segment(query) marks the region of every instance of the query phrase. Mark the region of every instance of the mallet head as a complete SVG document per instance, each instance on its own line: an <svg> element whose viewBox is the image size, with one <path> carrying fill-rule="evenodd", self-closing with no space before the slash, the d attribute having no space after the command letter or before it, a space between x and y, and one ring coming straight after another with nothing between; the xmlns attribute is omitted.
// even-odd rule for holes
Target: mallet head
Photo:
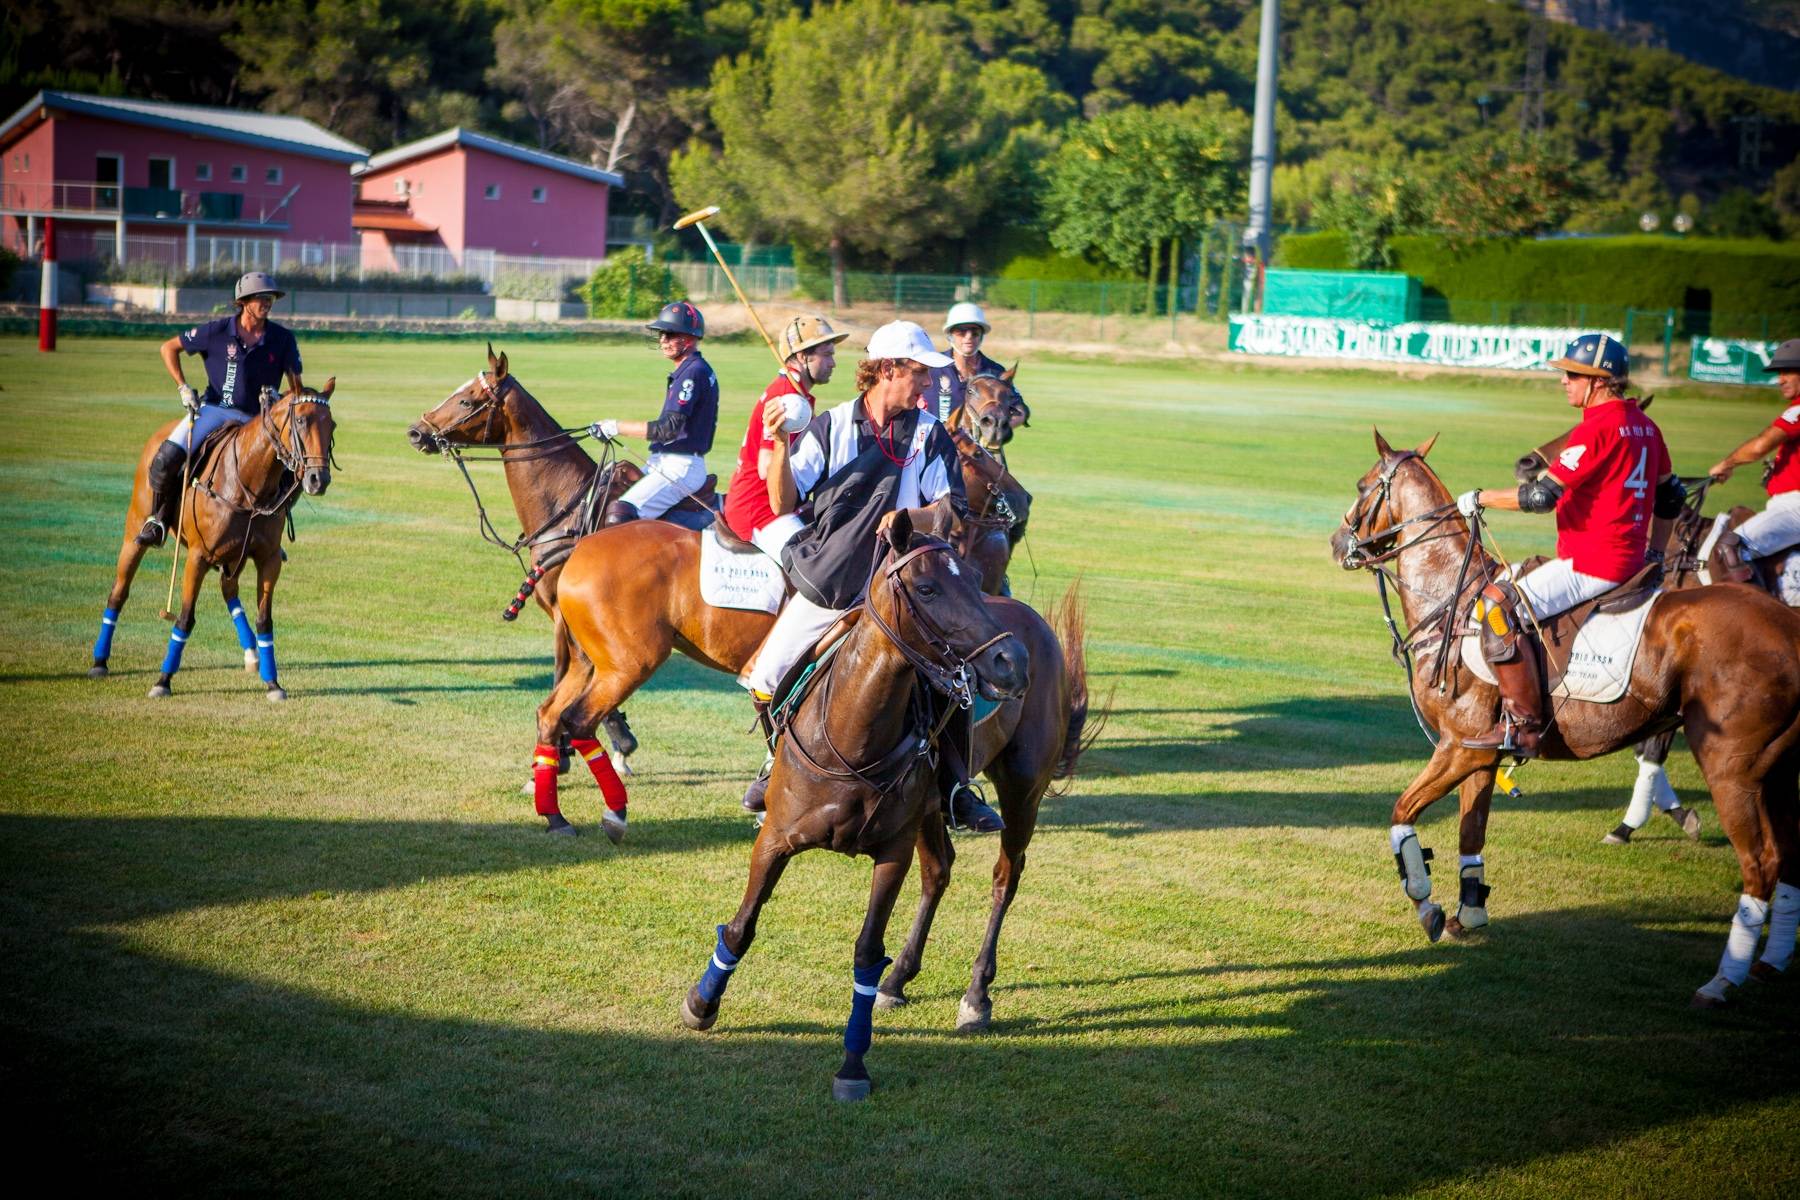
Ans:
<svg viewBox="0 0 1800 1200"><path fill-rule="evenodd" d="M714 205L687 214L679 218L671 228L677 230L682 229L715 216L721 211L719 206Z"/></svg>

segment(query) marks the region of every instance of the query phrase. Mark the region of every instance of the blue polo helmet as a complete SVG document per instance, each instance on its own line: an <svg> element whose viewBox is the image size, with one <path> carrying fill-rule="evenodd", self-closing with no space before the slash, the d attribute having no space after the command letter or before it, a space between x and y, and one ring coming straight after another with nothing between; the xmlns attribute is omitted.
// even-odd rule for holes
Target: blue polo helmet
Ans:
<svg viewBox="0 0 1800 1200"><path fill-rule="evenodd" d="M664 305L655 320L645 326L650 331L674 333L700 338L704 337L704 318L696 307L684 301L678 301Z"/></svg>
<svg viewBox="0 0 1800 1200"><path fill-rule="evenodd" d="M1582 335L1569 343L1562 357L1553 360L1548 364L1553 368L1569 373L1617 381L1624 381L1629 375L1629 355L1625 346L1608 335L1596 333Z"/></svg>

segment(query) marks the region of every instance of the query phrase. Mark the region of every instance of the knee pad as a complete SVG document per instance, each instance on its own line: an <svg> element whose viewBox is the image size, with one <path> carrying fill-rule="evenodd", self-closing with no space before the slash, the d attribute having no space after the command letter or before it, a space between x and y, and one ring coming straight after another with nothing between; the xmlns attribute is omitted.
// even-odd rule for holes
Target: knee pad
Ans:
<svg viewBox="0 0 1800 1200"><path fill-rule="evenodd" d="M1430 868L1429 864L1433 857L1433 851L1421 847L1416 835L1408 832L1395 855L1396 864L1407 898L1416 901L1423 901L1431 895Z"/></svg>
<svg viewBox="0 0 1800 1200"><path fill-rule="evenodd" d="M625 501L615 501L607 506L604 521L604 526L609 527L639 519L639 511L637 506Z"/></svg>
<svg viewBox="0 0 1800 1200"><path fill-rule="evenodd" d="M1485 903L1492 889L1483 882L1484 864L1471 864L1461 868L1459 904L1457 918L1465 929L1481 928L1489 922Z"/></svg>
<svg viewBox="0 0 1800 1200"><path fill-rule="evenodd" d="M1479 627L1483 656L1491 663L1509 662L1518 653L1518 632L1516 614L1519 605L1517 591L1511 581L1499 580L1486 586L1476 601L1474 611Z"/></svg>

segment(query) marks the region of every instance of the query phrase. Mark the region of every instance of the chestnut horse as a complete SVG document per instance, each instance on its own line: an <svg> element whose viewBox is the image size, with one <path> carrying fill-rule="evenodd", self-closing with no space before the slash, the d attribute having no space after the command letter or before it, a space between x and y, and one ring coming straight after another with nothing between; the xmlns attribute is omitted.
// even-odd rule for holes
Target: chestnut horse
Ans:
<svg viewBox="0 0 1800 1200"><path fill-rule="evenodd" d="M678 649L701 665L736 675L742 673L776 619L770 612L713 607L700 598L700 534L661 521L636 521L604 529L579 541L563 570L558 600L561 625L580 651L538 710L538 757L566 737L586 759L607 798L605 832L616 842L623 833L625 797L614 763L602 764L592 756L597 718L614 711ZM957 514L945 499L921 511L932 532L964 554L975 554L981 590L998 592L1011 553L1004 526L992 518ZM991 456L982 455L964 434L953 432L966 475L980 473L988 493L1026 505L1022 492ZM546 819L548 833L569 834L576 832L561 811L554 779L538 776L535 783L535 810Z"/></svg>
<svg viewBox="0 0 1800 1200"><path fill-rule="evenodd" d="M753 846L745 896L733 919L720 927L708 969L680 1004L682 1021L696 1031L713 1027L727 983L755 939L757 918L793 855L817 847L875 859L869 906L854 951L851 1015L844 1036L845 1057L832 1082L835 1099L861 1100L871 1087L864 1059L872 1039L872 1015L880 988L896 1001L913 972L951 861L941 819L932 748L938 728L927 696L949 697L952 718L975 692L1002 705L979 741L977 763L998 783L1007 824L988 930L962 1010L966 1024L986 1024L998 929L1017 884L1038 800L1054 776L1073 772L1085 707L1051 626L1024 604L979 593L945 541L915 532L915 510L898 512L880 542L882 552L859 617L793 713L776 745L764 822ZM917 845L921 855L924 893L912 936L885 984L885 930Z"/></svg>
<svg viewBox="0 0 1800 1200"><path fill-rule="evenodd" d="M1004 446L1011 441L1015 428L1028 427L1030 412L1013 384L1018 368L1016 364L1001 374L983 373L972 377L965 386L964 403L950 414L948 424L969 433L982 447L999 456L1004 464Z"/></svg>
<svg viewBox="0 0 1800 1200"><path fill-rule="evenodd" d="M1542 739L1543 758L1594 758L1681 724L1713 795L1722 825L1739 858L1744 888L1718 975L1694 994L1696 1006L1724 1004L1727 987L1744 982L1772 896L1774 918L1760 973L1787 967L1800 913L1800 640L1800 618L1771 597L1745 588L1704 588L1662 596L1648 617L1625 699L1611 705L1562 701ZM1331 541L1334 557L1345 570L1369 567L1394 578L1411 636L1401 645L1420 654L1407 682L1422 721L1437 732L1435 753L1393 806L1391 838L1409 899L1433 942L1447 929L1442 908L1430 901L1431 881L1413 825L1423 811L1452 789L1460 789L1461 906L1447 928L1456 937L1487 922L1482 849L1499 753L1461 745L1491 725L1498 693L1462 665L1456 642L1478 590L1499 566L1478 547L1441 481L1424 460L1434 439L1413 450L1394 451L1377 431L1378 462L1361 478L1355 500ZM1442 689L1434 687L1439 655L1451 654Z"/></svg>
<svg viewBox="0 0 1800 1200"><path fill-rule="evenodd" d="M244 651L246 669L257 668L271 702L287 699L278 679L274 652L273 593L283 565L279 538L296 494L321 495L328 489L335 426L329 401L336 385L333 377L319 391L309 388L271 400L267 393L259 416L222 430L206 447L194 447L186 467L185 496L176 534L190 552L182 582L182 598L158 680L147 693L153 698L167 697L195 622L195 606L200 585L209 571L219 568L221 589ZM88 676L106 678L115 626L128 598L133 577L148 549L134 537L153 507L146 468L177 422L168 422L157 431L141 451L116 570ZM247 558L256 564L258 605L254 637L238 597L240 572ZM195 473L195 457L206 459Z"/></svg>

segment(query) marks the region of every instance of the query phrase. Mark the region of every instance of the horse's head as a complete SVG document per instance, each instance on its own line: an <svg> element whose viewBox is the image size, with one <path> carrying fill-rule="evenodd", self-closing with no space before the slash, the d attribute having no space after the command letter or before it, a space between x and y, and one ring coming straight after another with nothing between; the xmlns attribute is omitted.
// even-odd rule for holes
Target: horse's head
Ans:
<svg viewBox="0 0 1800 1200"><path fill-rule="evenodd" d="M306 388L286 394L267 410L281 462L297 478L306 495L324 495L330 483L335 423L330 401L335 388L335 377L330 377L321 389Z"/></svg>
<svg viewBox="0 0 1800 1200"><path fill-rule="evenodd" d="M960 419L953 417L952 423L968 430L984 448L995 452L1012 439L1014 428L1028 424L1029 412L1012 383L1016 366L1000 375L981 374L970 380L966 387Z"/></svg>
<svg viewBox="0 0 1800 1200"><path fill-rule="evenodd" d="M871 610L885 597L889 611L876 616L904 642L910 657L928 662L933 670L952 678L970 669L982 695L990 699L1009 699L1023 694L1029 683L1029 661L1024 645L1003 628L985 602L976 573L968 569L945 540L915 530L913 510L897 511L885 533L889 551L877 576L889 586L871 589Z"/></svg>
<svg viewBox="0 0 1800 1200"><path fill-rule="evenodd" d="M1385 551L1406 521L1444 506L1449 498L1446 489L1424 460L1436 441L1436 434L1413 450L1394 450L1377 429L1374 434L1379 459L1357 483L1357 497L1330 541L1334 559L1346 570L1367 566L1371 558Z"/></svg>
<svg viewBox="0 0 1800 1200"><path fill-rule="evenodd" d="M509 418L506 409L514 389L508 370L507 356L503 353L496 356L490 343L488 347L488 369L479 373L409 427L407 435L413 447L427 454L438 453L444 444L460 446L504 444L508 439Z"/></svg>
<svg viewBox="0 0 1800 1200"><path fill-rule="evenodd" d="M1003 517L1012 525L1020 526L1028 519L1031 496L1008 471L998 458L969 436L958 420L959 410L952 413L949 423L950 434L964 472L965 486L977 515L981 517ZM977 501L978 494L986 497Z"/></svg>

